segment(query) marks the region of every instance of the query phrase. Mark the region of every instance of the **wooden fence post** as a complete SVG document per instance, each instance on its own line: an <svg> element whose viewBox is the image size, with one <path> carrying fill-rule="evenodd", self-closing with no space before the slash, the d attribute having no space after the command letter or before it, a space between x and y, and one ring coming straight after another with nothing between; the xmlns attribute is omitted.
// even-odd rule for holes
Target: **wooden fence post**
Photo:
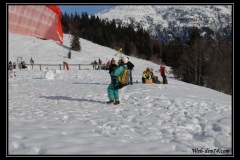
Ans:
<svg viewBox="0 0 240 160"><path fill-rule="evenodd" d="M40 68L41 71L41 64L39 64Z"/></svg>
<svg viewBox="0 0 240 160"><path fill-rule="evenodd" d="M60 69L61 71L61 64L59 64Z"/></svg>
<svg viewBox="0 0 240 160"><path fill-rule="evenodd" d="M79 71L80 69L80 63L79 65Z"/></svg>

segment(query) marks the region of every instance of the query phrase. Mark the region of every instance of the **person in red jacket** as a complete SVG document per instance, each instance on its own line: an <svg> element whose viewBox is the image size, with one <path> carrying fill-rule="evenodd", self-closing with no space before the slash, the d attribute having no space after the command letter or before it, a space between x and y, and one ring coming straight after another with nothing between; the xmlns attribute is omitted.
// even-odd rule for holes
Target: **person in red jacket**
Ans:
<svg viewBox="0 0 240 160"><path fill-rule="evenodd" d="M64 66L66 66L66 69L69 70L69 66L67 62L63 61Z"/></svg>
<svg viewBox="0 0 240 160"><path fill-rule="evenodd" d="M163 64L161 64L160 69L160 73L162 77L163 81L163 84L167 84L166 81L165 68Z"/></svg>

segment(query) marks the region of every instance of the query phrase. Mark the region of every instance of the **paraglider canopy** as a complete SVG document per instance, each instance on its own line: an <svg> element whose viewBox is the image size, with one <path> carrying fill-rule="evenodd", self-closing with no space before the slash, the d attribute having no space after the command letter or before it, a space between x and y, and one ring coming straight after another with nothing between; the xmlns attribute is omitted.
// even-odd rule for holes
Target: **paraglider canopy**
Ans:
<svg viewBox="0 0 240 160"><path fill-rule="evenodd" d="M61 22L62 15L61 11L59 7L55 5L9 5L8 8L8 31L12 33L20 34L30 36L47 39L52 39L60 42L60 44L63 44L63 36Z"/></svg>

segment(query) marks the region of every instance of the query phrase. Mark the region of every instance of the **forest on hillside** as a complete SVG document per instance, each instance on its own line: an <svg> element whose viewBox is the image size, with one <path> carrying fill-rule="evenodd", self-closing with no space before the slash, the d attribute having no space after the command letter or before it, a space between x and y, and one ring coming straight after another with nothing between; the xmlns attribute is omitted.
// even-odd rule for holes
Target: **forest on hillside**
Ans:
<svg viewBox="0 0 240 160"><path fill-rule="evenodd" d="M189 31L188 38L184 43L181 37L177 37L167 43L160 42L156 37L152 37L144 30L139 26L136 32L130 25L126 27L120 25L116 25L115 21L108 22L100 19L94 16L95 15L89 16L86 12L79 15L77 13L68 15L65 11L61 20L64 33L73 35L73 38L80 37L98 44L118 50L121 47L124 54L151 61L158 64L163 63L172 68L172 72L175 78L183 81L189 83L207 87L227 94L232 95L233 77L233 50L232 37L230 38L219 32L211 33L213 38L210 39L203 37L200 29L193 26Z"/></svg>

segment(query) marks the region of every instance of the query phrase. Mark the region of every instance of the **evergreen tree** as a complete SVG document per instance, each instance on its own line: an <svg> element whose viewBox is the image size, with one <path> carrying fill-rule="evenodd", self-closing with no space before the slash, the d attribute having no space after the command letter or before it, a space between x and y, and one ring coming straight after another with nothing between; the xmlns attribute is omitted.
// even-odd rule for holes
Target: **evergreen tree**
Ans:
<svg viewBox="0 0 240 160"><path fill-rule="evenodd" d="M71 59L71 51L69 50L68 54L68 58Z"/></svg>
<svg viewBox="0 0 240 160"><path fill-rule="evenodd" d="M72 37L71 42L71 49L76 51L80 51L81 49L80 43L79 36L74 34Z"/></svg>

